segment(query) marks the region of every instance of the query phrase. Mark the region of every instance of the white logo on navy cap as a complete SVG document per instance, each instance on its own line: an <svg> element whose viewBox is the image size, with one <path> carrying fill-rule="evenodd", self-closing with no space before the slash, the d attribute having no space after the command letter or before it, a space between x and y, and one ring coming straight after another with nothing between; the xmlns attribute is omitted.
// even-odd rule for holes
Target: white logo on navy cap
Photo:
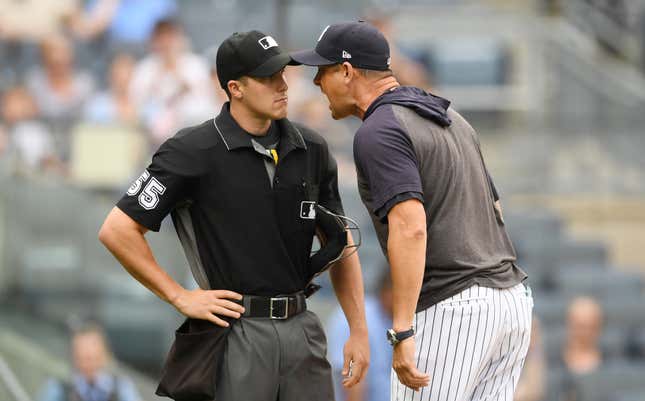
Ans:
<svg viewBox="0 0 645 401"><path fill-rule="evenodd" d="M265 36L258 41L261 46L262 46L264 50L266 50L273 47L277 47L278 45L277 41L274 38L270 36Z"/></svg>
<svg viewBox="0 0 645 401"><path fill-rule="evenodd" d="M345 59L351 59L352 57L350 53L344 50L342 52L342 58Z"/></svg>

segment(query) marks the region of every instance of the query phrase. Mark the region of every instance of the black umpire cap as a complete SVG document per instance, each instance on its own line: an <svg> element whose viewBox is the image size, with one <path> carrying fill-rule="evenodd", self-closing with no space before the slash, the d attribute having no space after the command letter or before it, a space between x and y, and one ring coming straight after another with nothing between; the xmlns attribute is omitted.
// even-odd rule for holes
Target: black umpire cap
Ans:
<svg viewBox="0 0 645 401"><path fill-rule="evenodd" d="M384 71L390 69L390 52L388 42L382 33L372 25L363 21L329 25L322 32L314 49L307 50L291 53L291 57L296 63L313 66L320 66L338 64L349 62L352 66L364 69Z"/></svg>
<svg viewBox="0 0 645 401"><path fill-rule="evenodd" d="M247 32L234 33L222 42L217 51L216 60L216 65L219 81L222 88L227 89L228 80L236 80L243 76L258 77L268 77L276 73L289 64L293 64L289 54L282 51L274 38L259 31L255 30Z"/></svg>

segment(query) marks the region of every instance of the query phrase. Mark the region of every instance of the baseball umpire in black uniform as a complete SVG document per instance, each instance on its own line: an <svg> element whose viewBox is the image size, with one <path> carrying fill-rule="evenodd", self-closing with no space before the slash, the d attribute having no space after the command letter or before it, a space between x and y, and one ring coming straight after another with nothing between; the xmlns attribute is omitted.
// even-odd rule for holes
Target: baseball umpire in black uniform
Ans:
<svg viewBox="0 0 645 401"><path fill-rule="evenodd" d="M283 74L290 58L272 37L257 31L233 34L222 43L217 52L217 68L220 82L230 99L218 116L199 125L181 130L158 149L149 166L133 184L107 217L98 237L133 277L194 322L209 321L226 334L223 347L213 355L219 360L213 385L202 394L192 396L197 390L191 387L180 396L164 389L159 393L179 399L253 400L333 400L331 369L326 357L326 339L318 318L306 308L304 291L313 275L310 257L318 205L341 216L343 210L337 186L337 167L324 140L313 131L287 120L287 86ZM351 254L330 268L331 280L352 332L345 346L345 386L352 386L360 381L368 365L369 352L363 302L363 287L358 255ZM144 236L148 230L158 231L162 220L170 213L199 289L189 290L182 287L158 265ZM186 388L181 375L209 378L208 361L190 361L188 372L174 372L171 379ZM173 353L180 359L187 354L177 337ZM204 350L200 358L210 355Z"/></svg>

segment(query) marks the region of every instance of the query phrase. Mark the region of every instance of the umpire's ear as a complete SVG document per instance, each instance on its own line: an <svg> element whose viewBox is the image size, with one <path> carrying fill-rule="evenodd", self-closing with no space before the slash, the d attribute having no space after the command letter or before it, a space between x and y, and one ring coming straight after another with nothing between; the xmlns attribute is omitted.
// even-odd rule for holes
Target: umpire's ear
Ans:
<svg viewBox="0 0 645 401"><path fill-rule="evenodd" d="M230 94L231 99L236 98L234 99L241 100L243 97L243 92L242 88L243 84L241 81L237 80L229 80L227 83L227 87Z"/></svg>

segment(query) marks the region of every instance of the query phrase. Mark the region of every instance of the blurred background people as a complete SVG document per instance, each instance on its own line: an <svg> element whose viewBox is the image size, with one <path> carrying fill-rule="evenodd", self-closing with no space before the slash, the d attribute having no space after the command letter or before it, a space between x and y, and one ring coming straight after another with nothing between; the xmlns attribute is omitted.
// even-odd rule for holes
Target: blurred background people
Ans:
<svg viewBox="0 0 645 401"><path fill-rule="evenodd" d="M167 19L158 22L155 26L150 41L150 53L139 62L135 69L131 85L132 98L140 112L140 117L150 136L151 148L155 149L165 140L171 136L181 127L197 124L216 114L212 93L212 86L208 66L204 59L189 50L188 41L181 26L176 20Z"/></svg>
<svg viewBox="0 0 645 401"><path fill-rule="evenodd" d="M36 104L32 96L24 87L17 86L9 89L2 95L1 110L1 115L6 127L4 141L4 146L0 146L4 151L0 150L0 154L4 153L6 158L12 159L10 163L12 169L22 174L34 175L40 173L56 171L64 174L65 168L55 152L54 144L52 136L46 125L40 120Z"/></svg>
<svg viewBox="0 0 645 401"><path fill-rule="evenodd" d="M92 96L88 101L85 107L83 119L87 122L102 124L117 124L134 125L138 122L137 109L131 97L130 89L135 63L135 59L131 56L125 53L120 53L115 56L110 65L108 88Z"/></svg>
<svg viewBox="0 0 645 401"><path fill-rule="evenodd" d="M600 344L603 326L603 313L601 308L597 301L590 297L580 297L573 300L568 307L567 314L567 333L565 342L562 352L562 359L565 366L570 373L574 375L579 375L588 374L594 371L600 367L603 361L603 356Z"/></svg>
<svg viewBox="0 0 645 401"><path fill-rule="evenodd" d="M71 353L74 369L70 382L63 382L52 378L43 390L40 401L137 401L141 399L130 378L114 375L110 370L110 365L112 357L106 338L100 326L89 324L74 333L71 340Z"/></svg>
<svg viewBox="0 0 645 401"><path fill-rule="evenodd" d="M61 35L53 35L43 40L40 45L40 54L42 65L34 68L29 72L25 82L38 107L41 116L54 135L56 151L64 161L69 160L70 154L70 141L69 132L82 115L84 105L94 90L94 81L91 75L75 66L74 49L72 43L65 37Z"/></svg>
<svg viewBox="0 0 645 401"><path fill-rule="evenodd" d="M585 401L580 399L580 386L584 384L584 378L589 377L602 367L604 359L600 343L603 327L603 311L597 301L590 297L582 296L572 300L567 309L566 336L561 353L562 363L564 368L563 375L560 379L560 396L562 401Z"/></svg>
<svg viewBox="0 0 645 401"><path fill-rule="evenodd" d="M92 0L87 2L84 9L76 20L75 31L79 37L85 40L95 40L103 36L107 44L107 50L132 53L136 55L142 55L145 49L146 44L156 25L159 21L172 17L177 13L178 8L175 0Z"/></svg>
<svg viewBox="0 0 645 401"><path fill-rule="evenodd" d="M364 11L365 1L325 2L263 2L220 0L0 0L0 355L31 399L38 399L45 377L61 377L68 355L56 352L70 339L63 323L72 313L95 316L106 329L118 363L113 373L132 377L145 399L151 399L178 317L147 296L146 289L130 282L92 235L112 205L113 196L142 171L158 139L172 135L183 118L197 124L214 116L226 100L207 50L235 31L266 30L295 50L304 47L329 24L363 17L383 29L393 45L391 66L401 81L431 88L474 123L495 184L508 203L504 218L522 267L528 272L540 328L533 327L533 341L515 397L535 401L546 386L542 401L561 401L560 387L597 395L596 383L612 393L611 401L643 401L645 362L645 235L645 134L645 3L607 0L493 0L372 2L385 12ZM314 71L295 67L285 71L289 90L289 118L312 126L327 140L338 164L339 182L346 213L362 226L363 244L360 251L371 310L382 314L379 292L381 253L358 194L351 145L358 121L335 121L329 117L328 102L311 82ZM186 277L184 257L169 220L151 244L160 263L178 277ZM602 306L600 329L596 318L586 319L601 338L590 344L589 336L573 335L573 319L567 316L569 301L583 294ZM331 327L344 322L340 313L332 317L331 288L324 275L319 278L324 288L309 303ZM389 383L389 366L378 368L385 345L372 350L371 383ZM375 328L372 346L384 344L382 329ZM0 398L5 399L5 377L0 369ZM588 370L592 373L574 376L565 372ZM122 361L135 368L122 370Z"/></svg>
<svg viewBox="0 0 645 401"><path fill-rule="evenodd" d="M0 57L2 61L0 69L1 76L0 81L9 81L15 84L22 78L25 68L36 61L38 44L43 40L54 35L64 34L71 26L78 12L78 0L0 0Z"/></svg>

